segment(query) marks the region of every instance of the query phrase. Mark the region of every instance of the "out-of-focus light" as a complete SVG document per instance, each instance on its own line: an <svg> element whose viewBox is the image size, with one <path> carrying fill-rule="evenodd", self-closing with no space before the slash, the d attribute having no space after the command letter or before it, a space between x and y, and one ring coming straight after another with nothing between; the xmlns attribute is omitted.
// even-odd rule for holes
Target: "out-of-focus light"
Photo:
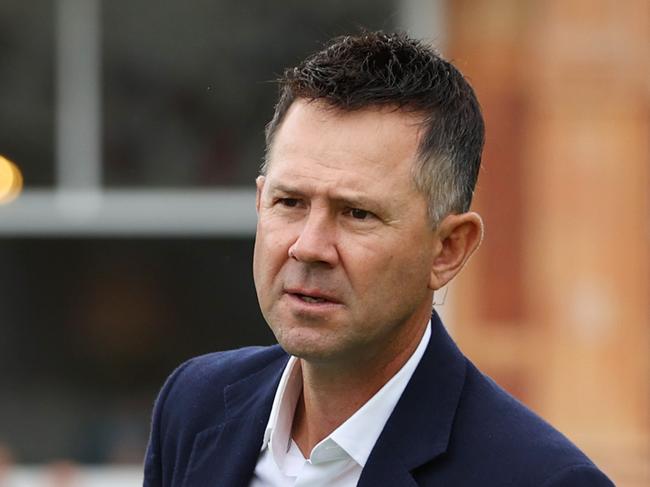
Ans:
<svg viewBox="0 0 650 487"><path fill-rule="evenodd" d="M16 199L22 190L23 186L23 177L18 167L8 159L0 155L0 205L8 203Z"/></svg>

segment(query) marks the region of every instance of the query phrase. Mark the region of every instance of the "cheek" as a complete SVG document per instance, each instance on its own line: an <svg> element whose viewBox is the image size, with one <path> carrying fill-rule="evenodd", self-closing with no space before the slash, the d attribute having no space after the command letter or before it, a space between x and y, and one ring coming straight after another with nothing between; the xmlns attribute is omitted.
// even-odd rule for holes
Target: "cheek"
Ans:
<svg viewBox="0 0 650 487"><path fill-rule="evenodd" d="M411 248L400 241L390 245L367 245L359 248L356 259L348 255L349 268L348 273L358 296L374 297L379 303L398 300L406 294L426 292L428 287L430 263L428 254L420 248Z"/></svg>
<svg viewBox="0 0 650 487"><path fill-rule="evenodd" d="M368 242L349 242L339 247L339 254L344 265L346 274L357 297L364 300L376 296L395 272L395 257L388 248L376 242L367 243Z"/></svg>
<svg viewBox="0 0 650 487"><path fill-rule="evenodd" d="M270 225L258 224L256 234L254 249L253 266L253 270L256 282L267 281L277 274L288 257L288 249L290 245L290 237L287 232Z"/></svg>

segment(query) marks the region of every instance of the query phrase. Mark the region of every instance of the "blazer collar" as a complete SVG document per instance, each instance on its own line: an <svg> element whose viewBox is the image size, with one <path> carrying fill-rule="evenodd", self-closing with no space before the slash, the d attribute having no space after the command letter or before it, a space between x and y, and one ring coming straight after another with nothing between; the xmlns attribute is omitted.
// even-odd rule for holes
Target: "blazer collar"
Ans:
<svg viewBox="0 0 650 487"><path fill-rule="evenodd" d="M431 318L432 334L428 347L404 392L383 430L370 456L361 476L359 487L367 487L383 485L417 486L409 471L434 459L446 451L449 441L453 422L464 383L466 370L466 360L446 331L435 310Z"/></svg>
<svg viewBox="0 0 650 487"><path fill-rule="evenodd" d="M263 369L228 386L224 389L225 415L226 419L223 423L202 431L196 436L188 468L183 485L187 487L205 487L217 485L226 485L230 487L248 486L261 449L264 431L267 424L275 392L283 370L288 359L287 355L283 353L277 359Z"/></svg>

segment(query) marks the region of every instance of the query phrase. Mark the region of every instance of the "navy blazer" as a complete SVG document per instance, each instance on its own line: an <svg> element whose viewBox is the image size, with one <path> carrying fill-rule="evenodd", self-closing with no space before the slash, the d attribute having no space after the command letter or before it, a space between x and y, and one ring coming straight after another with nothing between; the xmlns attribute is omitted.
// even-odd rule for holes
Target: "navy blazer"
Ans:
<svg viewBox="0 0 650 487"><path fill-rule="evenodd" d="M431 338L425 353L369 456L358 483L359 487L473 486L560 487L612 486L611 481L581 452L566 438L512 397L479 371L461 354L434 312ZM270 347L254 347L197 357L183 364L168 378L154 406L151 435L145 461L144 487L248 487L256 465L275 392L289 356L277 345Z"/></svg>

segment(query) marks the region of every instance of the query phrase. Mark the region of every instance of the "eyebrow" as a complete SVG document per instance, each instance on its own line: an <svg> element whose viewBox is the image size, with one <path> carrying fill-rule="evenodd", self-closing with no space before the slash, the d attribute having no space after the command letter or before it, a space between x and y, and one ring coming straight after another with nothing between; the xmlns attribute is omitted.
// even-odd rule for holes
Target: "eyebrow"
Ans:
<svg viewBox="0 0 650 487"><path fill-rule="evenodd" d="M348 207L357 208L367 208L376 211L381 210L383 206L380 201L372 200L361 195L347 194L334 194L332 195L328 195L328 199L337 203L342 204ZM306 192L294 186L284 183L278 183L271 186L268 190L272 193L281 193L294 196L306 196Z"/></svg>
<svg viewBox="0 0 650 487"><path fill-rule="evenodd" d="M276 183L270 185L269 190L272 192L278 192L290 194L294 194L301 195L305 193L296 187L283 183Z"/></svg>

